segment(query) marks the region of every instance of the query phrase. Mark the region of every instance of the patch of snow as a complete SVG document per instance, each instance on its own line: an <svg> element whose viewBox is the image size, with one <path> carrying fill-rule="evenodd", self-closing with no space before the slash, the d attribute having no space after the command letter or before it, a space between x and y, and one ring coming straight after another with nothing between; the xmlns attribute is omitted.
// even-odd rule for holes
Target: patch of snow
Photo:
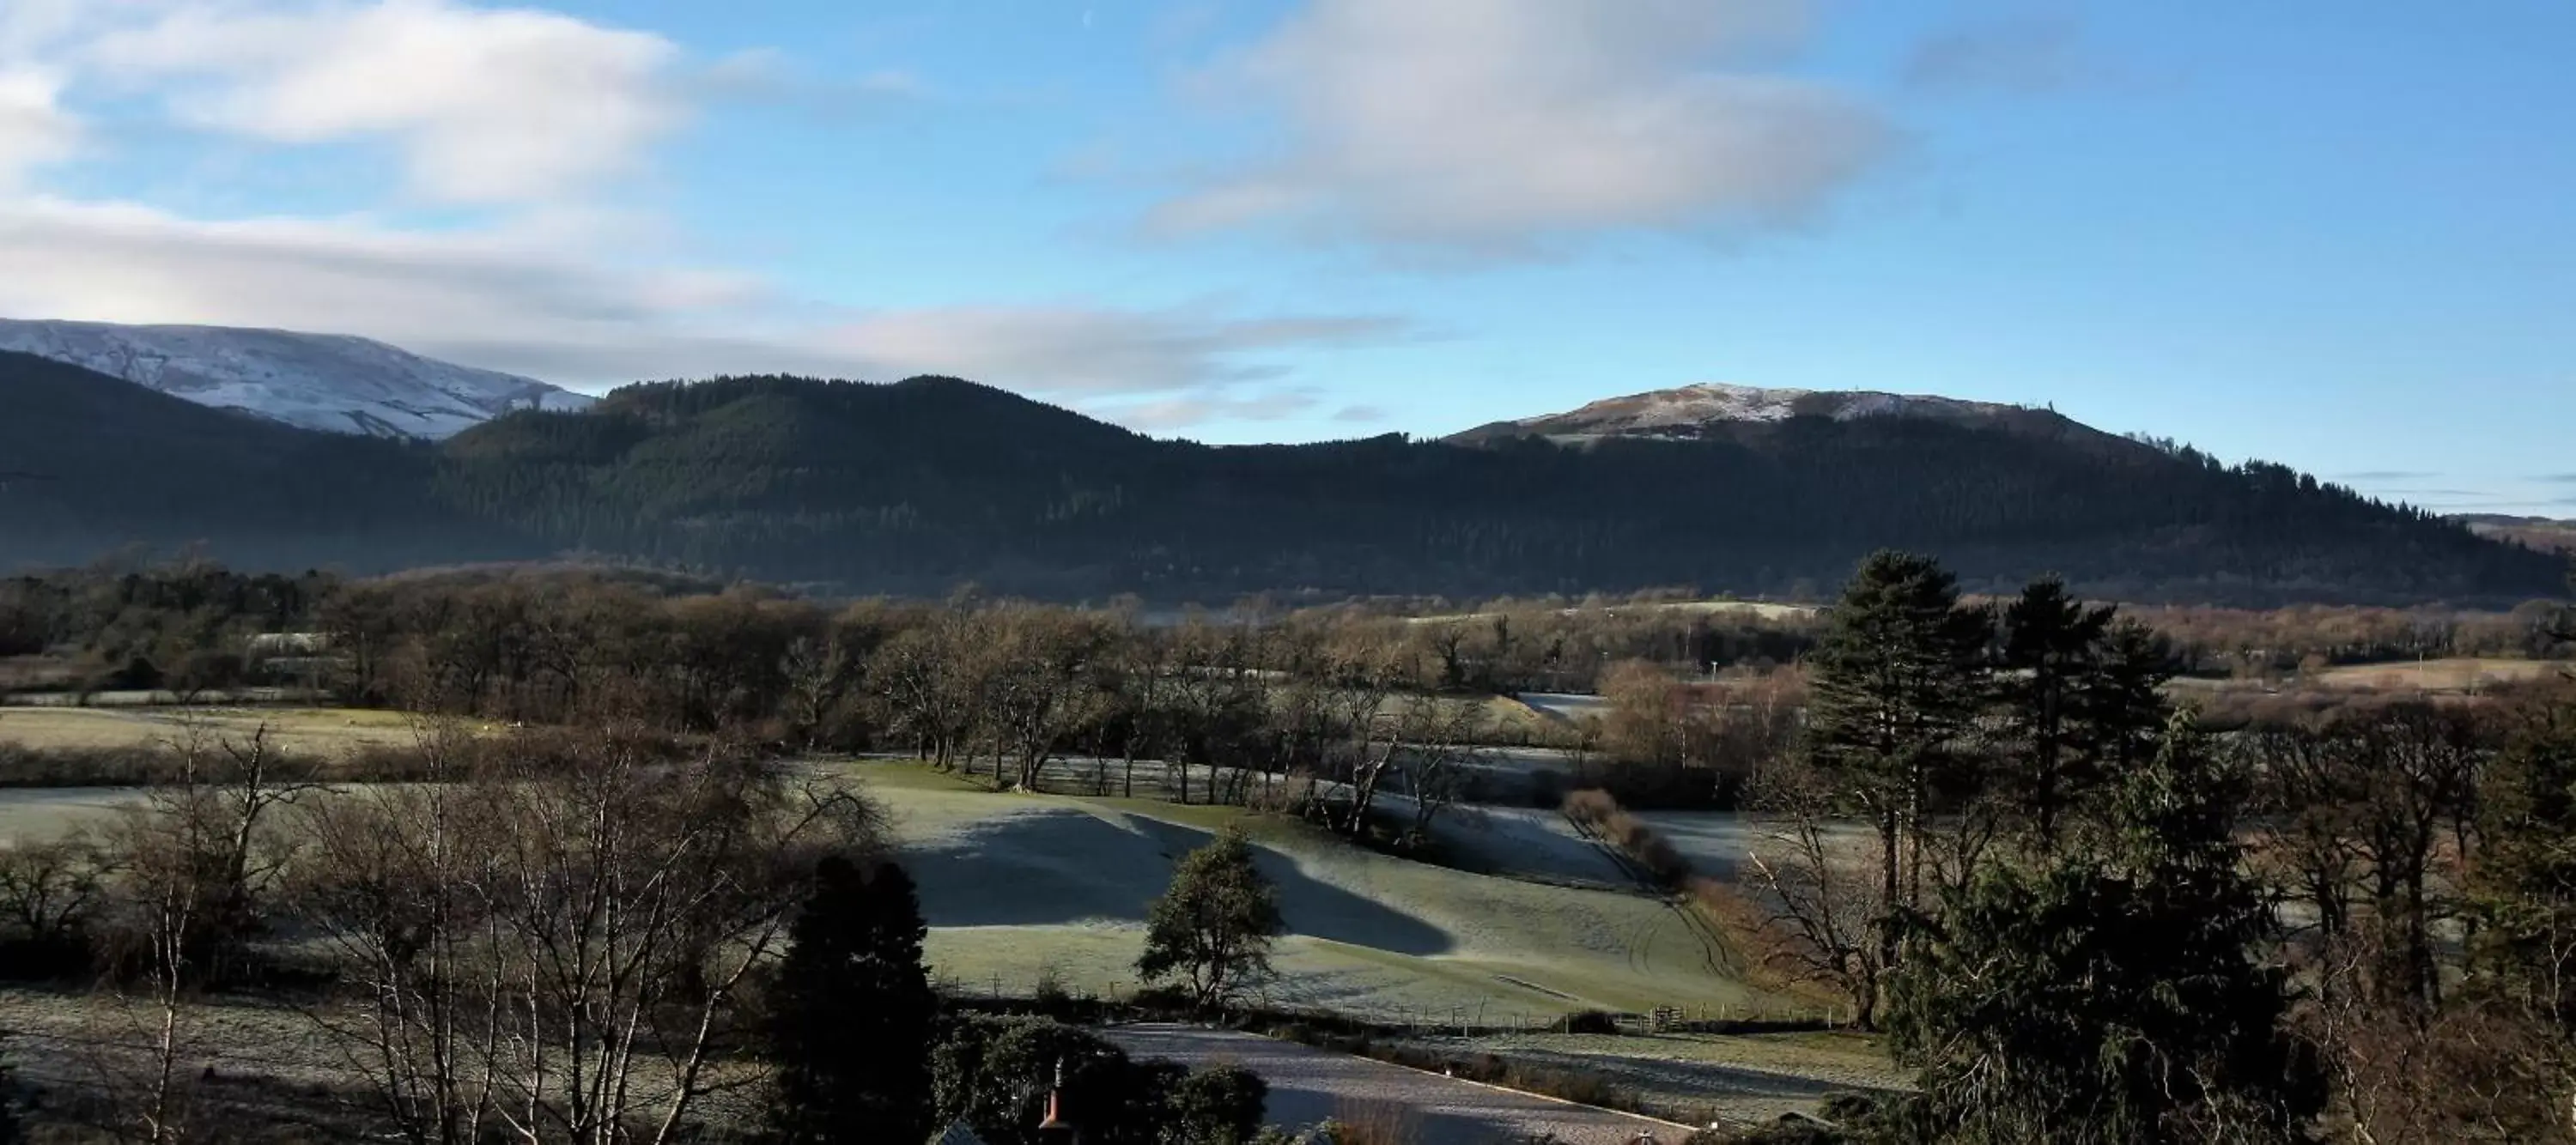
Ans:
<svg viewBox="0 0 2576 1145"><path fill-rule="evenodd" d="M99 323L0 319L0 349L27 353L86 368L203 405L236 409L302 428L328 432L441 439L515 409L579 410L596 400L533 379L435 361L365 338L269 330L192 326L129 326Z"/></svg>
<svg viewBox="0 0 2576 1145"><path fill-rule="evenodd" d="M1871 391L1825 391L1705 383L1596 401L1571 412L1526 419L1514 423L1558 441L1583 441L1606 437L1690 437L1711 426L1732 423L1777 423L1799 415L1824 416L1843 421L1882 417L1926 417L1950 421L1981 422L2007 414L2015 407L1931 396L1902 395Z"/></svg>

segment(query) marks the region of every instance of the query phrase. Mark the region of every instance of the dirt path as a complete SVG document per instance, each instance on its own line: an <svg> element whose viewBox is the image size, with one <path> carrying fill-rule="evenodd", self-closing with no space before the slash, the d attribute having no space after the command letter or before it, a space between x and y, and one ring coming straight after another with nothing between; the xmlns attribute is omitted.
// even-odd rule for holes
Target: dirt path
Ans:
<svg viewBox="0 0 2576 1145"><path fill-rule="evenodd" d="M1369 1107L1402 1106L1419 1130L1420 1145L1485 1145L1497 1141L1518 1141L1544 1132L1569 1145L1626 1145L1645 1133L1663 1145L1679 1143L1690 1130L1677 1125L1486 1087L1369 1060L1247 1034L1180 1026L1144 1025L1109 1029L1105 1033L1135 1058L1163 1058L1195 1066L1226 1061L1250 1069L1270 1083L1268 1120L1284 1126L1303 1127Z"/></svg>

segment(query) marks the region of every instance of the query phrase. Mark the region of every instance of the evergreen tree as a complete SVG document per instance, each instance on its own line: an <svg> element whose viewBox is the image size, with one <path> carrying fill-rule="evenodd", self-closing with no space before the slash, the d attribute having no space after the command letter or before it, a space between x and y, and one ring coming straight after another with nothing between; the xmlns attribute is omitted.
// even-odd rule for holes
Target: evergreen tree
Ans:
<svg viewBox="0 0 2576 1145"><path fill-rule="evenodd" d="M2106 626L2093 659L2093 672L2075 695L2075 711L2098 778L2115 781L2150 759L2158 749L2173 708L2163 689L2177 673L2175 657L2166 639L2144 623L2129 617L2116 617Z"/></svg>
<svg viewBox="0 0 2576 1145"><path fill-rule="evenodd" d="M1183 857L1166 891L1150 906L1145 949L1136 966L1148 981L1179 975L1185 979L1197 1004L1203 1008L1222 1004L1253 978L1268 973L1271 940L1285 930L1274 886L1257 870L1249 843L1239 830L1229 827L1206 845Z"/></svg>
<svg viewBox="0 0 2576 1145"><path fill-rule="evenodd" d="M2481 792L2480 835L2483 845L2471 884L2478 989L2505 997L2556 1027L2556 1034L2576 1049L2576 974L2576 703L2539 705L2496 762Z"/></svg>
<svg viewBox="0 0 2576 1145"><path fill-rule="evenodd" d="M1866 559L1828 616L1828 628L1808 661L1812 696L1804 742L1809 755L1831 772L1846 801L1873 824L1879 835L1881 891L1887 904L1917 905L1921 902L1923 821L1937 785L1953 777L1962 755L1954 750L1986 697L1985 653L1993 624L1985 610L1961 607L1955 580L1933 558L1883 550ZM1881 939L1881 958L1892 964L1896 951L1891 929Z"/></svg>
<svg viewBox="0 0 2576 1145"><path fill-rule="evenodd" d="M2005 795L2028 843L2041 854L2053 854L2066 844L2072 821L2085 813L2110 779L2127 773L2154 750L2171 712L2162 690L2173 674L2171 653L2159 635L2109 605L2088 607L2073 598L2061 580L2052 577L2031 583L2003 612L1996 694L1999 701Z"/></svg>
<svg viewBox="0 0 2576 1145"><path fill-rule="evenodd" d="M1923 1071L1903 1121L1922 1139L1989 1144L2297 1141L2323 1100L2314 1069L2282 1027L2292 997L2285 970L2258 960L2277 935L2269 905L2243 869L2234 831L2245 788L2241 775L2208 753L2186 715L2175 718L2153 760L2122 780L2112 800L2103 846L2035 869L2003 864L1944 896L1941 914L1908 916L1905 957L1891 984L1890 1027L1898 1057Z"/></svg>
<svg viewBox="0 0 2576 1145"><path fill-rule="evenodd" d="M2004 774L2012 802L2033 844L2044 854L2057 851L2063 819L2096 779L2083 739L2079 696L2097 670L2096 654L2116 611L2108 606L2088 608L2071 596L2062 580L2052 577L2032 582L2003 612L1999 692L2012 756Z"/></svg>
<svg viewBox="0 0 2576 1145"><path fill-rule="evenodd" d="M792 929L793 944L780 969L768 1024L768 1049L777 1070L777 1097L771 1112L773 1140L796 1145L859 1145L870 1142L919 1140L928 1132L931 1091L928 1065L937 1007L922 961L923 923L913 884L902 868L888 862L868 869L834 856L821 862L815 888Z"/></svg>

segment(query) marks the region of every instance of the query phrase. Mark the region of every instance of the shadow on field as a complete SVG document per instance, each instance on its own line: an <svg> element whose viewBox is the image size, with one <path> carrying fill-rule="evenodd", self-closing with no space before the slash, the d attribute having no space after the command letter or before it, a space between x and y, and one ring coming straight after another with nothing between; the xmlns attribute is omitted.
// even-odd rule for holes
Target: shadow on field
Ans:
<svg viewBox="0 0 2576 1145"><path fill-rule="evenodd" d="M906 848L904 863L917 883L926 920L934 927L1045 925L1099 920L1142 922L1152 900L1165 889L1177 858L1209 841L1209 831L1137 816L1119 824L1076 809L1048 808L977 823L936 843ZM1406 955L1425 956L1446 953L1455 945L1444 931L1381 903L1305 875L1290 858L1256 842L1257 864L1279 889L1283 912L1292 933Z"/></svg>

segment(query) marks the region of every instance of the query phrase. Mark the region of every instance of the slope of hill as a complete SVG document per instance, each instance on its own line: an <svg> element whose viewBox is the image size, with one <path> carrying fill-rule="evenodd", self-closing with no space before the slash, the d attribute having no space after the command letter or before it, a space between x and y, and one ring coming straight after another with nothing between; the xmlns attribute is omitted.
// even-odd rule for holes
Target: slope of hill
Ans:
<svg viewBox="0 0 2576 1145"><path fill-rule="evenodd" d="M485 540L498 532L463 521L427 499L435 453L420 443L306 431L226 409L210 408L38 356L0 351L0 473L0 565L82 562L133 544L164 550L204 542L210 554L243 565L285 567L338 563L364 568L530 552Z"/></svg>
<svg viewBox="0 0 2576 1145"><path fill-rule="evenodd" d="M578 552L726 575L823 584L854 592L942 593L963 581L1029 596L1219 600L1265 590L1477 596L1690 584L1739 592L1821 595L1871 549L1893 545L1941 554L1973 588L2000 589L2050 570L2101 596L2144 601L2517 603L2560 587L2557 558L2476 537L2460 526L2265 464L2227 467L2188 449L2163 450L2077 428L2046 432L1933 418L1791 416L1747 433L1680 440L1610 436L1569 445L1525 434L1466 444L1391 437L1297 446L1213 447L1157 440L977 384L933 377L882 385L767 377L633 386L582 412L517 411L433 445L308 432L186 402L36 357L0 354L0 469L39 473L0 488L0 564L81 560L118 545L208 542L212 554L243 564L337 563L353 571Z"/></svg>
<svg viewBox="0 0 2576 1145"><path fill-rule="evenodd" d="M1537 437L1563 443L1586 443L1609 439L1689 440L1757 438L1765 429L1802 417L1844 422L1874 419L1924 420L2059 439L2088 439L2107 448L2130 444L2054 413L2005 404L1873 391L1819 391L1706 383L1599 400L1572 411L1489 424L1454 436L1451 441L1481 445L1512 438Z"/></svg>
<svg viewBox="0 0 2576 1145"><path fill-rule="evenodd" d="M128 326L98 323L0 320L0 349L29 353L113 376L202 405L241 410L301 428L340 433L438 439L517 408L578 409L594 400L532 379L434 361L364 338L268 330L191 326Z"/></svg>
<svg viewBox="0 0 2576 1145"><path fill-rule="evenodd" d="M1752 432L1676 440L1609 435L1568 446L1529 433L1435 443L1393 437L1298 446L1211 447L1149 439L985 387L943 378L879 385L745 378L623 390L587 414L515 414L459 436L447 446L441 496L555 544L800 579L930 592L968 578L1005 590L1065 595L1217 596L1268 589L1479 594L1694 584L1745 591L1822 591L1871 548L1894 545L1942 553L1974 584L1998 587L2053 569L2102 594L2134 599L2265 601L2298 599L2519 601L2557 584L2554 563L2410 509L2388 507L2273 465L2224 466L2191 450L2163 450L2096 432L2050 413L1999 408L1994 418L1785 416Z"/></svg>
<svg viewBox="0 0 2576 1145"><path fill-rule="evenodd" d="M2492 514L2466 514L2453 517L2479 536L2515 542L2537 550L2576 554L2576 520L2561 520L2542 517Z"/></svg>

